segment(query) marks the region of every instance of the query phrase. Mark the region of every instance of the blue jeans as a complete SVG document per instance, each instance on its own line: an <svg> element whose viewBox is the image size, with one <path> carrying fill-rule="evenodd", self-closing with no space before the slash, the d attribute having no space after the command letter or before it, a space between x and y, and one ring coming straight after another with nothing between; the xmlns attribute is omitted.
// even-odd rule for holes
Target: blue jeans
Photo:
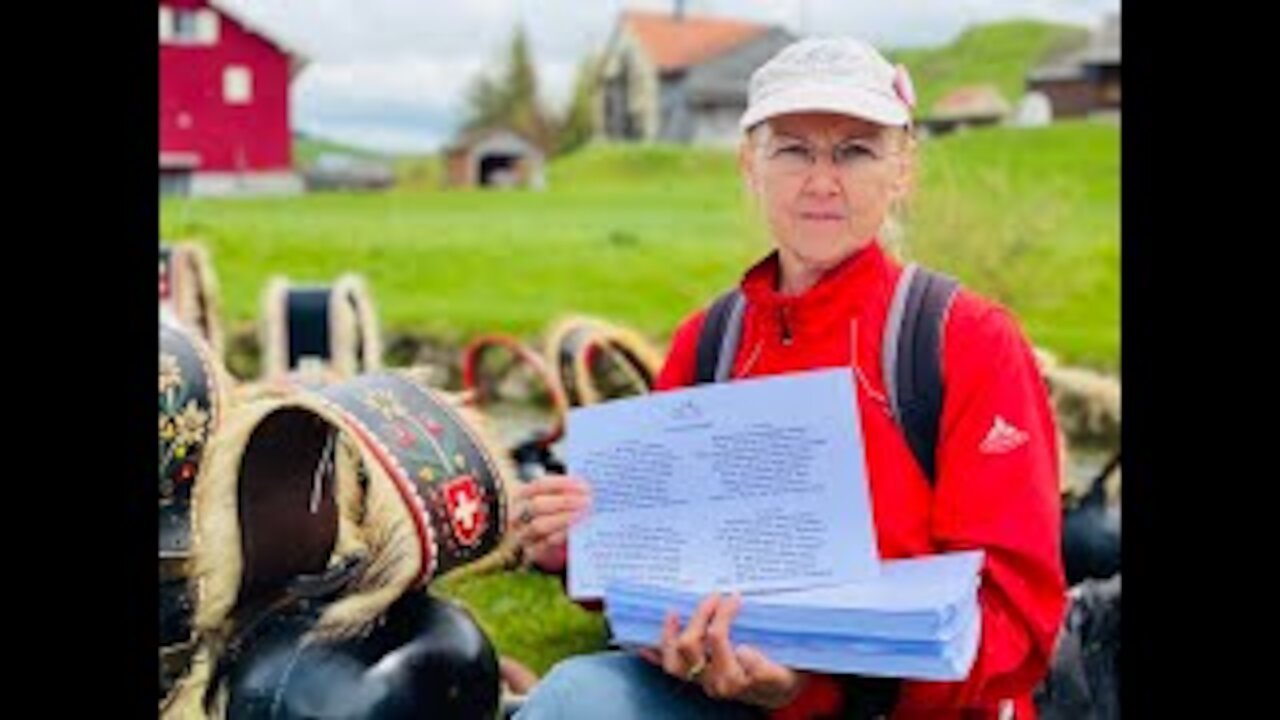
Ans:
<svg viewBox="0 0 1280 720"><path fill-rule="evenodd" d="M604 652L570 658L559 663L537 684L516 716L516 720L586 719L633 720L660 718L666 720L692 720L710 718L733 720L764 717L764 711L748 705L708 698L698 684L684 682L667 674L660 668L629 652Z"/></svg>

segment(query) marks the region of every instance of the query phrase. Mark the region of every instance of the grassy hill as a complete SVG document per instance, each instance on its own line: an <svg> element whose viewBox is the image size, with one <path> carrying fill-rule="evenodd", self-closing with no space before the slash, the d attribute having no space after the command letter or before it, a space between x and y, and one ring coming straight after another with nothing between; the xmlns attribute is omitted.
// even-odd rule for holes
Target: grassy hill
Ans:
<svg viewBox="0 0 1280 720"><path fill-rule="evenodd" d="M923 49L907 49L885 52L891 61L903 63L911 73L918 97L918 114L927 114L934 103L947 91L963 85L993 83L1010 103L1016 103L1025 90L1025 74L1051 56L1086 42L1089 34L1088 28L1035 21L1010 21L971 27L946 46Z"/></svg>
<svg viewBox="0 0 1280 720"><path fill-rule="evenodd" d="M296 167L305 167L310 165L320 156L327 153L333 153L375 160L390 160L392 156L387 154L368 149L356 147L339 142L302 133L296 131L293 135L293 161Z"/></svg>
<svg viewBox="0 0 1280 720"><path fill-rule="evenodd" d="M399 185L426 189L438 187L441 171L441 164L438 154L383 153L301 133L295 131L293 138L293 162L295 167L301 169L312 165L318 157L329 152L388 163L394 170Z"/></svg>

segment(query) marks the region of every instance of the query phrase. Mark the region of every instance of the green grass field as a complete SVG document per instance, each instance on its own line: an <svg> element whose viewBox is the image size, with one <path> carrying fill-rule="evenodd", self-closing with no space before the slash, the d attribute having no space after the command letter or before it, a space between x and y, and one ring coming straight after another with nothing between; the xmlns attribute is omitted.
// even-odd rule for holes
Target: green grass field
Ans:
<svg viewBox="0 0 1280 720"><path fill-rule="evenodd" d="M514 571L447 579L433 585L435 591L458 600L472 609L474 616L501 653L518 659L541 676L558 660L568 656L603 649L606 641L605 625L602 615L588 612L566 598L558 578L532 571Z"/></svg>
<svg viewBox="0 0 1280 720"><path fill-rule="evenodd" d="M482 331L503 331L533 338L564 312L600 314L634 326L663 343L682 316L734 281L744 267L768 249L761 226L743 195L732 154L722 151L665 147L593 147L553 163L547 192L432 191L415 188L379 194L315 194L289 198L163 200L160 233L168 240L199 238L209 246L223 293L224 319L232 328L250 325L258 318L261 293L269 277L280 272L297 281L329 281L351 269L367 276L385 329L421 334L454 344ZM909 252L1012 306L1035 339L1071 361L1112 369L1118 365L1119 129L1106 124L1070 123L1047 128L982 130L922 143L921 180L909 220Z"/></svg>
<svg viewBox="0 0 1280 720"><path fill-rule="evenodd" d="M937 141L924 153L920 188L911 215L910 253L927 263L955 273L966 284L1006 304L1016 312L1035 343L1052 349L1069 362L1113 371L1119 368L1120 267L1119 128L1098 123L1060 123L1046 128L975 131Z"/></svg>

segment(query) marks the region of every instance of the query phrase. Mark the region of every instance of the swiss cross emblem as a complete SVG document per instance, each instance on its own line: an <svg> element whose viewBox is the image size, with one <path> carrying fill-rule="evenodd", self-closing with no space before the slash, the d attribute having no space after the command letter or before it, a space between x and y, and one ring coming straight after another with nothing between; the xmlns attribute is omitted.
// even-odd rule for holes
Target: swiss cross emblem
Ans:
<svg viewBox="0 0 1280 720"><path fill-rule="evenodd" d="M463 475L444 485L442 489L448 510L454 535L462 545L472 546L478 543L487 526L487 509L482 501L480 489L472 475Z"/></svg>

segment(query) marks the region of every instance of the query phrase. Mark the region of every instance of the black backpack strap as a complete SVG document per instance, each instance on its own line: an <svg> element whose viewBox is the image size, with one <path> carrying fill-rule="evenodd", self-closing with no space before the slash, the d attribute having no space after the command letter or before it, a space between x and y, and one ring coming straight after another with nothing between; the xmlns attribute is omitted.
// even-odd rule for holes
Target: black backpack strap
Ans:
<svg viewBox="0 0 1280 720"><path fill-rule="evenodd" d="M728 379L741 334L742 318L745 307L745 298L737 287L720 295L708 309L699 337L696 351L694 384L718 382Z"/></svg>
<svg viewBox="0 0 1280 720"><path fill-rule="evenodd" d="M943 398L941 367L943 322L959 284L952 278L910 263L903 271L895 288L884 330L882 349L885 384L895 419L901 428L916 459L931 484L936 480L935 457Z"/></svg>

